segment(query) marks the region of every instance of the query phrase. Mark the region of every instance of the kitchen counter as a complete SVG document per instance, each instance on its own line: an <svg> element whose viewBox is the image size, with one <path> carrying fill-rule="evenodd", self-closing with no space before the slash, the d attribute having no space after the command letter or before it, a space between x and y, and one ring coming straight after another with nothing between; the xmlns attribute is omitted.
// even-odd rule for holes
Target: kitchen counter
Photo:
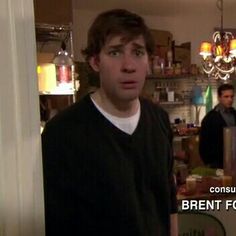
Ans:
<svg viewBox="0 0 236 236"><path fill-rule="evenodd" d="M235 235L236 229L236 225L234 222L236 215L236 194L212 194L208 192L201 192L198 184L196 193L190 195L183 192L185 185L181 185L178 189L177 200L178 198L179 224L179 235L190 235L190 234L183 234L187 232L193 233L193 229L201 230L197 232L208 232L208 229L213 229L214 233L210 234L203 234L206 235L218 235L231 236ZM217 225L225 231L225 234L221 234ZM216 223L212 222L212 218L208 218L210 216L214 217ZM196 234L191 234L192 236ZM202 222L201 224L198 222Z"/></svg>
<svg viewBox="0 0 236 236"><path fill-rule="evenodd" d="M191 194L186 191L186 186L185 184L181 185L177 188L177 199L180 204L182 200L191 200L193 199L198 200L203 199L216 200L220 199L222 200L235 198L236 197L236 193L210 193L209 188L212 187L222 187L220 180L217 180L213 178L213 182L211 179L208 183L208 180L203 182L197 182L196 189L196 191L195 192Z"/></svg>

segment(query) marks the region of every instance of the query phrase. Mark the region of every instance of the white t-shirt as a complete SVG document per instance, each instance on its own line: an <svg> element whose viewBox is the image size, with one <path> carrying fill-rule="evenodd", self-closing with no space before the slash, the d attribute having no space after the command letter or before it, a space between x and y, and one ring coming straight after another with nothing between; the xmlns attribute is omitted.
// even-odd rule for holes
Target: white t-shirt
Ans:
<svg viewBox="0 0 236 236"><path fill-rule="evenodd" d="M95 106L103 115L106 118L114 125L118 128L126 133L131 135L133 133L137 126L140 116L140 102L139 104L137 112L133 115L129 117L123 118L115 116L112 115L108 113L95 102L91 96L91 99Z"/></svg>

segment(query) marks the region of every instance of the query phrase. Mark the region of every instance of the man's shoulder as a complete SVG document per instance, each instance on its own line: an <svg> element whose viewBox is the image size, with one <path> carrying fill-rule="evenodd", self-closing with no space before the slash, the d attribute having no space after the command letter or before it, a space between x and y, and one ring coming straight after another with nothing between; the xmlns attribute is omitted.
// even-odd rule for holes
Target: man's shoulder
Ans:
<svg viewBox="0 0 236 236"><path fill-rule="evenodd" d="M232 111L235 116L236 116L236 110L233 106L232 108Z"/></svg>
<svg viewBox="0 0 236 236"><path fill-rule="evenodd" d="M148 99L142 98L141 100L142 112L146 114L146 117L149 117L149 119L155 122L158 122L161 126L165 127L169 127L169 122L170 124L169 117L169 116L167 112L158 104L154 103Z"/></svg>
<svg viewBox="0 0 236 236"><path fill-rule="evenodd" d="M140 98L140 99L143 109L146 109L144 110L155 112L156 114L160 114L162 117L162 115L164 116L168 116L168 113L158 104L154 103L150 100L145 98Z"/></svg>
<svg viewBox="0 0 236 236"><path fill-rule="evenodd" d="M211 110L206 114L205 118L206 117L214 117L219 115L220 114L219 111L218 112L215 108Z"/></svg>
<svg viewBox="0 0 236 236"><path fill-rule="evenodd" d="M156 128L158 127L159 131L170 140L172 139L172 132L170 124L169 116L167 112L158 104L154 103L151 101L147 99L142 98L141 101L141 105L143 109L142 112L144 112L149 124L153 123Z"/></svg>
<svg viewBox="0 0 236 236"><path fill-rule="evenodd" d="M207 113L203 119L202 123L203 122L205 123L208 122L206 123L210 122L212 123L212 122L214 123L220 119L221 117L220 112L215 109L213 109Z"/></svg>

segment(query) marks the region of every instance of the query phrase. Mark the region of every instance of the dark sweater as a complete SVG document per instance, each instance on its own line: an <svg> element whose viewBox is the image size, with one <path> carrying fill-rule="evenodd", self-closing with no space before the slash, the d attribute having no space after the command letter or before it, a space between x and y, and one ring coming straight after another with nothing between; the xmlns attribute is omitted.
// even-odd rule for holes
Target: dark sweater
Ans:
<svg viewBox="0 0 236 236"><path fill-rule="evenodd" d="M113 125L96 109L89 96L82 100L48 122L42 136L45 198L46 235L60 235L139 236L168 236L170 232L170 214L176 212L176 194L172 176L171 133L167 114L160 108L145 100L141 100L141 116L137 127L132 135L128 135Z"/></svg>
<svg viewBox="0 0 236 236"><path fill-rule="evenodd" d="M220 112L220 111L215 108L208 113L207 114L202 121L200 133L199 148L200 155L204 163L209 166L213 168L223 168L223 151L224 147L223 136L223 131L224 127L227 127L227 125ZM236 111L232 108L232 112L234 116L236 122Z"/></svg>

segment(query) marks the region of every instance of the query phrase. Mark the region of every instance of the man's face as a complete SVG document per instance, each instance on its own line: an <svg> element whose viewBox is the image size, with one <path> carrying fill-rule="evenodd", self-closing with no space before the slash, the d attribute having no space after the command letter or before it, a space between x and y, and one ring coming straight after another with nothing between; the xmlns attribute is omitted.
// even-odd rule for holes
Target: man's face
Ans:
<svg viewBox="0 0 236 236"><path fill-rule="evenodd" d="M233 104L234 95L234 91L232 90L224 90L223 92L222 90L221 96L218 97L219 103L225 107L226 108L231 108Z"/></svg>
<svg viewBox="0 0 236 236"><path fill-rule="evenodd" d="M108 98L117 102L127 101L131 101L137 99L142 89L147 74L148 68L148 57L146 49L144 40L142 36L140 36L128 42L123 40L122 36L115 36L108 39L101 51L97 57L91 57L90 64L95 71L99 72L100 80L100 91L106 95Z"/></svg>

